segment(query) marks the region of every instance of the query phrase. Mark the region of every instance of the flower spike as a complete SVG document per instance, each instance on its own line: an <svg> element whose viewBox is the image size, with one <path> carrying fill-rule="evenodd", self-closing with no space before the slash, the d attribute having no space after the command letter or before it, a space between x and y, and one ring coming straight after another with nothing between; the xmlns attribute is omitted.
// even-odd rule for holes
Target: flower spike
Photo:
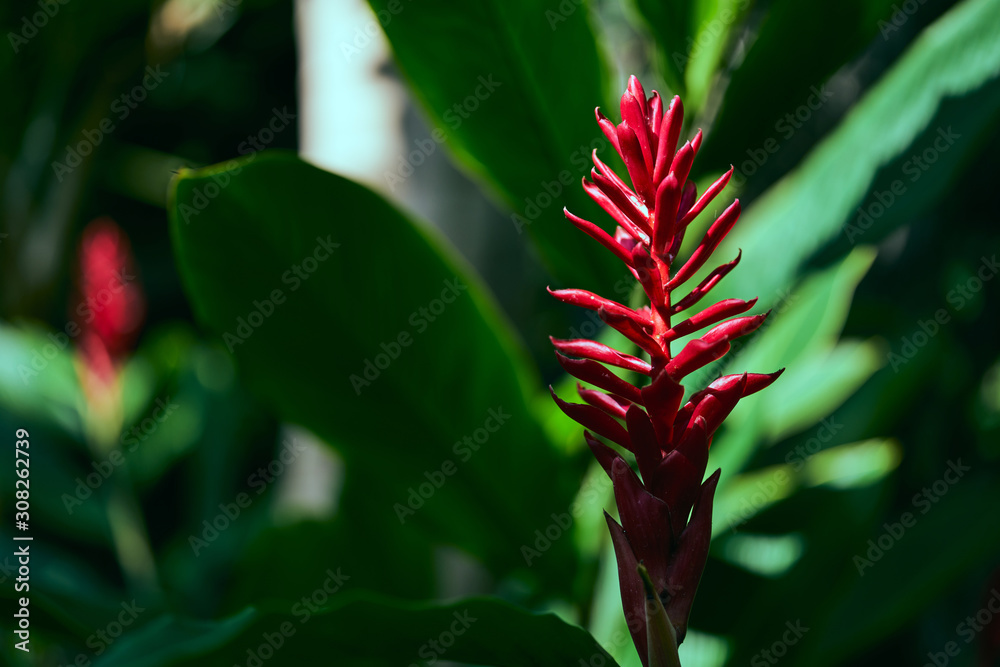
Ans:
<svg viewBox="0 0 1000 667"><path fill-rule="evenodd" d="M621 100L621 122L617 125L596 109L597 122L626 166L626 181L593 153L594 170L583 181L584 189L619 226L613 236L597 225L566 212L567 219L622 260L644 290L648 303L635 309L580 289L548 290L558 300L597 312L602 320L630 340L641 352L624 353L596 341L551 339L559 362L568 373L597 389L577 385L583 403L567 403L553 394L554 400L567 415L584 426L586 442L613 483L621 524L606 515L616 554L623 607L630 624L630 632L644 667L678 666L677 647L685 637L692 603L706 562L710 542L713 499L721 470L704 479L712 436L741 399L771 385L781 373L743 373L721 377L683 403L683 378L728 353L733 340L759 329L769 314L742 315L755 307L757 300L724 299L674 324L670 319L694 306L740 261L740 256L714 269L683 298L674 299L673 290L697 275L740 217L739 201L734 201L714 222L687 261L676 269L672 267L687 228L719 195L732 178L732 168L698 197L695 184L688 179L703 139L700 131L678 149L683 121L683 106L678 96L666 104L655 90L648 98L639 80L632 76ZM594 436L608 439L634 455L639 475L619 453ZM670 343L708 329L674 354ZM643 382L635 385L623 371Z"/></svg>

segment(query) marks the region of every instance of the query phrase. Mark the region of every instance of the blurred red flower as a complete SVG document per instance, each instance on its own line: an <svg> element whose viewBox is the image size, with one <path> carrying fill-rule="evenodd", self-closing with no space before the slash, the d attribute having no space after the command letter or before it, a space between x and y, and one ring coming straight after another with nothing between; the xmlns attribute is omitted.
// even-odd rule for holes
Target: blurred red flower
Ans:
<svg viewBox="0 0 1000 667"><path fill-rule="evenodd" d="M78 289L80 301L73 316L78 317L81 330L78 348L85 369L83 381L88 394L104 390L115 382L120 361L135 342L145 313L145 299L137 280L135 263L127 235L109 218L99 218L90 223L83 231L78 252L79 262Z"/></svg>

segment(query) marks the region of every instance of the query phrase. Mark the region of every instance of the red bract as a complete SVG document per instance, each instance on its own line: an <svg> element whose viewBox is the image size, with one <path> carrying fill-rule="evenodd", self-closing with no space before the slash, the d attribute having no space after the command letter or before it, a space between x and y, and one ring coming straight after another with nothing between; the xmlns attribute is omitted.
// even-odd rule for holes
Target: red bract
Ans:
<svg viewBox="0 0 1000 667"><path fill-rule="evenodd" d="M675 324L670 319L699 302L739 261L741 256L713 270L684 296L676 299L673 293L700 271L739 218L738 199L720 214L686 262L673 268L687 227L729 183L732 168L697 198L695 184L687 179L702 139L701 132L677 150L683 119L682 101L675 96L666 111L657 92L647 99L639 81L632 76L621 101L622 122L616 126L597 109L597 121L627 167L631 188L593 153L594 168L583 189L619 224L614 236L565 210L568 220L618 256L643 288L649 304L636 310L583 290L549 290L559 300L596 311L602 320L636 345L649 360L588 340L553 340L559 362L568 373L600 390L579 388L583 404L568 403L552 395L564 412L589 430L584 432L587 442L612 481L622 525L606 515L617 557L623 606L627 617L644 621L628 624L644 666L676 664L676 647L685 637L691 605L706 561L711 535L712 504L720 470L703 482L713 434L740 399L768 386L782 373L729 375L718 379L683 403L682 378L727 354L734 339L757 330L768 314L734 317L752 309L757 300L725 299ZM615 443L634 454L641 479L617 452L594 437L592 432ZM643 387L633 385L609 370L608 365L651 378ZM704 334L688 342L674 355L671 342L707 328ZM664 609L669 625L654 615Z"/></svg>
<svg viewBox="0 0 1000 667"><path fill-rule="evenodd" d="M72 316L79 319L81 330L79 348L87 373L87 385L110 385L115 377L117 363L133 344L143 318L145 306L142 292L135 280L135 266L128 239L123 231L109 218L101 218L92 222L84 229L79 248L80 271L78 281L80 304Z"/></svg>

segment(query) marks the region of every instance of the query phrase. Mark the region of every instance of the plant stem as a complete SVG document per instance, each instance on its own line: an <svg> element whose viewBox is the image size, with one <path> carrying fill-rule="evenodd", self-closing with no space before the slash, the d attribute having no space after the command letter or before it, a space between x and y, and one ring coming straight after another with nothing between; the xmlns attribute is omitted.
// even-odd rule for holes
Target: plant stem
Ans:
<svg viewBox="0 0 1000 667"><path fill-rule="evenodd" d="M107 513L113 543L123 574L131 589L148 600L159 601L161 595L154 557L149 543L140 508L132 492L130 480L119 477L113 485L107 503ZM124 469L117 471L116 476L128 476Z"/></svg>

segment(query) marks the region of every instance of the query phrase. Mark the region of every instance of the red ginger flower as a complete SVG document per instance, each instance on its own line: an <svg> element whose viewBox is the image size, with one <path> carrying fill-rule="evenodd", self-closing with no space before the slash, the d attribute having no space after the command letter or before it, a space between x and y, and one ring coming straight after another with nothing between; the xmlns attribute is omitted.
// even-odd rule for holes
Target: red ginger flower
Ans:
<svg viewBox="0 0 1000 667"><path fill-rule="evenodd" d="M122 230L109 218L100 218L92 222L84 229L79 246L80 273L78 279L78 286L81 302L74 315L82 317L79 348L83 363L84 384L89 395L99 395L115 382L119 362L134 342L144 315L145 305L142 290L135 281L135 264L128 238Z"/></svg>
<svg viewBox="0 0 1000 667"><path fill-rule="evenodd" d="M683 403L684 389L680 382L687 375L727 354L733 339L751 333L762 324L768 313L726 319L749 311L757 300L725 299L673 325L670 319L699 302L740 260L740 256L712 271L684 297L674 301L672 293L700 270L731 229L741 212L738 199L717 218L687 261L672 269L687 227L725 187L733 174L732 168L697 198L695 184L687 179L702 141L702 132L677 150L684 112L678 96L665 111L658 92L647 98L639 81L633 75L621 100L622 122L616 126L597 109L597 121L627 167L632 189L593 153L594 168L582 187L618 224L614 238L597 225L565 211L567 218L623 261L648 296L649 305L635 310L581 289L549 290L558 300L596 311L602 320L638 346L650 360L617 351L593 340L552 340L560 364L571 375L604 391L578 388L584 404L570 404L552 395L564 413L592 431L634 454L642 480L620 455L585 430L586 441L612 481L622 525L606 514L617 557L623 606L636 647L644 665L676 665L676 647L686 634L690 609L707 557L711 535L712 503L721 470L703 482L712 435L740 399L770 385L782 371L769 374L746 373L721 377ZM606 369L608 365L649 377L651 382L639 388ZM672 341L711 326L701 337L690 340L675 356L671 351ZM649 615L664 609L669 624Z"/></svg>

